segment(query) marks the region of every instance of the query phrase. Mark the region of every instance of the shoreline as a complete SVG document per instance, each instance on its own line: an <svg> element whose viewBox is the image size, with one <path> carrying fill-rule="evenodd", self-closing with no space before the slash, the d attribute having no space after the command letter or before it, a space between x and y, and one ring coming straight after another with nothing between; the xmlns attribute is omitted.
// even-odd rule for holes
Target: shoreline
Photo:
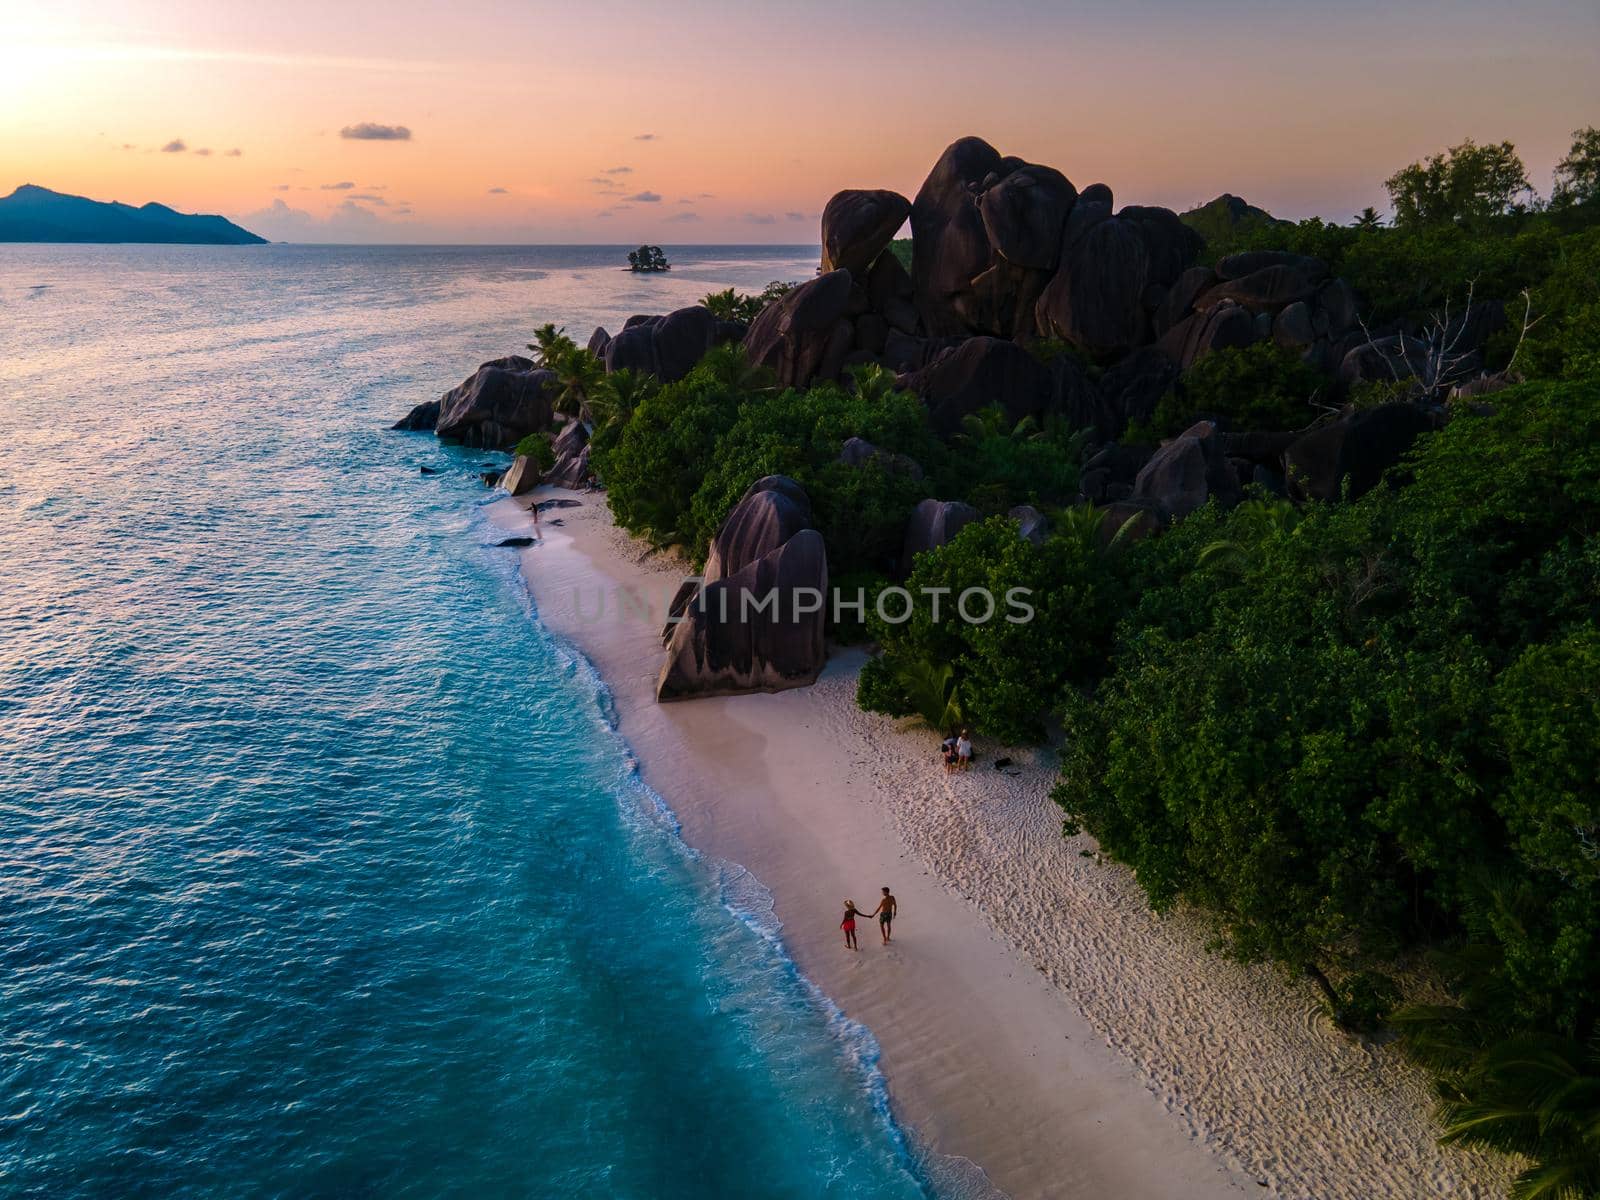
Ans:
<svg viewBox="0 0 1600 1200"><path fill-rule="evenodd" d="M640 589L657 604L672 569L613 526L603 498L546 488L488 506L490 520L515 533L531 533L528 505L557 496L580 504L544 514L543 540L518 552L539 620L581 652L609 689L617 731L637 761L641 781L670 805L689 847L747 870L770 895L782 942L798 969L844 1017L871 1031L894 1117L915 1147L940 1160L969 1160L1009 1196L1074 1196L1493 1197L1511 1174L1484 1156L1435 1145L1425 1082L1393 1053L1362 1046L1326 1027L1308 990L1206 952L1204 926L1191 915L1156 918L1124 869L1095 862L1089 838L1064 839L1048 792L1056 770L1049 752L1009 750L1016 774L982 769L948 777L936 766L931 735L856 709L852 696L862 651L835 650L815 687L768 694L656 704L660 619L593 619L595 587ZM866 921L857 955L839 945L836 910L845 894L870 907L879 883L891 884L903 908L893 945L883 948Z"/></svg>

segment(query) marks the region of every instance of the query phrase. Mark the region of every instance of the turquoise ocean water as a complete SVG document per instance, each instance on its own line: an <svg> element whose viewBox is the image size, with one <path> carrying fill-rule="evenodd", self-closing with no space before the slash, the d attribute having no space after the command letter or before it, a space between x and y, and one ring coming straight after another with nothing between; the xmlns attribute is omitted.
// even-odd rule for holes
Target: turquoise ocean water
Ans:
<svg viewBox="0 0 1600 1200"><path fill-rule="evenodd" d="M671 276L639 278L616 270L617 249L0 247L0 1171L0 1194L12 1197L358 1196L907 1197L963 1190L919 1157L889 1116L871 1037L835 1012L786 959L759 883L682 845L669 808L640 786L593 673L538 625L509 551L493 549L476 470L494 457L384 427L552 318L584 339L594 324L687 303L713 288L809 276L816 250L679 250Z"/></svg>

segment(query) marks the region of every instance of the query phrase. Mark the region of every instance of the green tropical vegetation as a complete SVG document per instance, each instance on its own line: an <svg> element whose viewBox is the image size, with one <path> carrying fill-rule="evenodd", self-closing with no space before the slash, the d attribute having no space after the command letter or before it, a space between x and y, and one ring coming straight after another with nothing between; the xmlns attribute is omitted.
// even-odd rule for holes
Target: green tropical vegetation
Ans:
<svg viewBox="0 0 1600 1200"><path fill-rule="evenodd" d="M1239 202L1208 206L1206 259L1253 248L1316 255L1355 288L1368 324L1431 321L1445 304L1502 303L1509 319L1484 349L1485 366L1511 385L1478 398L1376 383L1347 392L1271 343L1212 353L1184 375L1125 441L1170 436L1202 416L1236 429L1298 430L1329 406L1425 400L1444 415L1381 485L1356 498L1296 505L1256 490L1230 509L1211 503L1155 537L1075 499L1087 441L1079 431L976 411L946 440L933 433L923 405L874 367L806 390L783 388L733 346L714 350L683 380L662 387L623 373L595 383L571 373L596 426L591 456L624 528L700 559L730 508L757 477L788 473L808 489L836 583L869 599L865 619L834 631L876 646L857 690L861 706L943 728L959 722L1007 743L1056 740L1063 765L1054 793L1069 833L1090 832L1108 857L1127 864L1158 911L1188 904L1210 916L1223 951L1310 979L1332 1018L1355 1035L1392 1036L1436 1078L1444 1139L1524 1155L1516 1197L1600 1197L1600 189L1600 132L1579 129L1544 201L1509 144L1466 142L1391 175L1392 219L1369 209L1346 224L1277 221ZM980 515L945 545L900 562L907 512L926 497L968 502ZM1031 620L974 623L937 618L975 587L1000 598L1025 587ZM908 620L886 620L871 604L892 578L911 593ZM1049 534L1030 542L1005 514L1021 503L1047 512ZM751 297L708 296L713 311L746 319ZM855 436L882 452L844 463L840 449ZM535 352L559 365L567 349L545 336ZM1030 349L1049 362L1063 349L1036 342ZM1413 986L1426 964L1438 991Z"/></svg>
<svg viewBox="0 0 1600 1200"><path fill-rule="evenodd" d="M771 282L758 294L739 293L731 286L721 291L710 293L700 302L720 319L748 323L756 317L766 305L783 296L796 285L776 280Z"/></svg>

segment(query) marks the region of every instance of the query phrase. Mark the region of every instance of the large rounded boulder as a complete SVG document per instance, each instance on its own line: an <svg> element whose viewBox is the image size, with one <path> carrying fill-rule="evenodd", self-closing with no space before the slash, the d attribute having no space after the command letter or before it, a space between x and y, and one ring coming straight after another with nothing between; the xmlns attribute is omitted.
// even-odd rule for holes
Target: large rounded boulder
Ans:
<svg viewBox="0 0 1600 1200"><path fill-rule="evenodd" d="M933 428L945 437L959 430L963 416L997 404L1013 424L1027 416L1039 417L1049 404L1055 391L1050 369L1013 341L989 337L972 337L939 355L931 364L903 378L903 383L925 401Z"/></svg>
<svg viewBox="0 0 1600 1200"><path fill-rule="evenodd" d="M519 355L485 363L461 384L441 397L436 432L441 439L489 449L508 449L529 434L550 428L553 417L554 372L534 368L531 361Z"/></svg>
<svg viewBox="0 0 1600 1200"><path fill-rule="evenodd" d="M773 691L812 684L824 665L828 572L823 538L809 523L810 504L802 488L790 478L774 476L756 482L717 532L704 583L677 606L657 689L658 700L667 701L710 695Z"/></svg>
<svg viewBox="0 0 1600 1200"><path fill-rule="evenodd" d="M871 264L884 250L910 214L911 202L896 192L881 190L847 190L837 193L824 207L821 223L823 273L842 268L856 276L863 276Z"/></svg>
<svg viewBox="0 0 1600 1200"><path fill-rule="evenodd" d="M962 528L980 518L977 510L965 502L925 499L914 508L908 521L902 545L900 563L901 573L909 573L918 554L943 546L953 539Z"/></svg>
<svg viewBox="0 0 1600 1200"><path fill-rule="evenodd" d="M702 306L692 306L661 316L630 318L624 329L601 346L600 351L608 372L626 368L657 376L664 383L674 382L683 378L722 337L720 324L710 310Z"/></svg>
<svg viewBox="0 0 1600 1200"><path fill-rule="evenodd" d="M765 307L750 327L743 343L750 363L774 369L782 386L805 386L817 379L837 378L852 342L853 326L846 316L852 300L852 276L848 270L834 270L796 288Z"/></svg>
<svg viewBox="0 0 1600 1200"><path fill-rule="evenodd" d="M1378 484L1386 471L1397 464L1420 436L1434 427L1430 417L1411 405L1398 403L1352 412L1299 438L1284 452L1283 459L1289 494L1295 498L1326 501L1360 497Z"/></svg>
<svg viewBox="0 0 1600 1200"><path fill-rule="evenodd" d="M918 309L926 332L934 337L969 332L962 299L970 295L971 281L991 265L991 247L976 197L991 176L997 180L1005 165L999 153L981 138L965 137L947 147L917 193L910 214L913 239L912 276Z"/></svg>
<svg viewBox="0 0 1600 1200"><path fill-rule="evenodd" d="M1050 167L1029 164L1009 174L979 195L978 206L988 240L995 252L1016 266L1053 271L1058 263L1065 226L1078 194L1066 176Z"/></svg>

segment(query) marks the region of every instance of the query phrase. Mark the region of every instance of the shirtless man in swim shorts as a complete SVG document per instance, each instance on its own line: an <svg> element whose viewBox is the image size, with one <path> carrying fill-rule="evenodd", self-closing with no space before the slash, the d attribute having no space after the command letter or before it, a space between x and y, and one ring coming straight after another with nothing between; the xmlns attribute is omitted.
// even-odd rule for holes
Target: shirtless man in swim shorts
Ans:
<svg viewBox="0 0 1600 1200"><path fill-rule="evenodd" d="M892 922L897 910L897 901L890 891L888 885L881 888L882 898L873 913L868 915L877 915L880 927L880 932L883 944L887 945L892 941Z"/></svg>

